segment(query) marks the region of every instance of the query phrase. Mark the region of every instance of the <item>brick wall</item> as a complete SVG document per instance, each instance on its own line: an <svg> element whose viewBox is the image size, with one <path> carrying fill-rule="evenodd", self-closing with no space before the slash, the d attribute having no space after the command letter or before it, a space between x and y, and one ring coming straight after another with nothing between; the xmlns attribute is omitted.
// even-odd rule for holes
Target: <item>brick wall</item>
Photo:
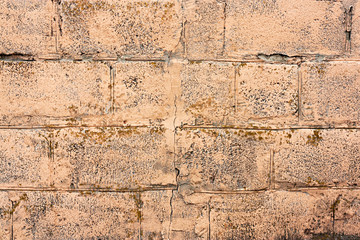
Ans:
<svg viewBox="0 0 360 240"><path fill-rule="evenodd" d="M360 1L355 0L78 0L0 0L0 239L360 239L360 28Z"/></svg>

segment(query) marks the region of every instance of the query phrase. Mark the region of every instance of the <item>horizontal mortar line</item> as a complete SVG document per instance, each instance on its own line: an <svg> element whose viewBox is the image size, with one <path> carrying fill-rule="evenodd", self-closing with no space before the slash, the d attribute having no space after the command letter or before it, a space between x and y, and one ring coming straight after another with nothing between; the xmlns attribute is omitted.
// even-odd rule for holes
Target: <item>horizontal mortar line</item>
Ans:
<svg viewBox="0 0 360 240"><path fill-rule="evenodd" d="M147 187L136 189L122 189L100 188L88 188L80 189L58 188L54 188L48 187L48 188L25 187L22 188L18 187L0 187L0 191L29 191L50 192L70 192L81 193L88 192L92 193L101 192L112 192L116 193L116 192L120 193L135 192L142 192L155 191L176 190L176 185L172 186L162 187Z"/></svg>
<svg viewBox="0 0 360 240"><path fill-rule="evenodd" d="M356 190L354 191L360 190L360 187L341 187L323 186L316 186L312 187L307 187L289 188L283 188L285 189L277 188L273 190L278 191L287 191L292 192L303 191L320 190Z"/></svg>
<svg viewBox="0 0 360 240"><path fill-rule="evenodd" d="M180 126L176 126L175 129L226 129L243 130L247 130L251 131L256 130L272 131L295 130L307 130L305 129L316 130L320 129L329 130L337 130L335 129L344 130L360 130L360 126L358 127L347 127L335 126L337 127L329 126L299 126L279 128L248 127L228 126L197 126L184 125ZM162 127L166 127L162 124L144 125L119 125L115 124L103 125L89 125L83 124L85 125L51 125L29 126L20 126L22 125L14 126L8 126L0 125L0 129L11 130L11 129L18 130L35 129L33 130L40 129L55 129L78 128L143 128Z"/></svg>
<svg viewBox="0 0 360 240"><path fill-rule="evenodd" d="M99 188L74 189L64 188L47 188L25 187L21 188L17 187L0 187L0 191L18 191L22 192L26 191L33 192L60 192L89 193L106 192L123 193L138 192L161 191L173 190L177 191L176 185L172 186L164 187L157 187L155 188L151 187L147 187L136 189L121 189ZM255 193L276 192L293 192L314 191L343 190L360 191L360 187L302 187L300 188L295 188L275 189L271 190L266 188L267 189L242 190L228 190L199 191L195 191L194 194L251 194Z"/></svg>
<svg viewBox="0 0 360 240"><path fill-rule="evenodd" d="M240 194L252 194L256 193L277 192L292 192L313 191L318 191L339 190L347 190L360 191L360 187L307 187L309 188L304 187L303 188L285 189L275 189L271 190L269 189L249 190L237 190L229 191L223 190L215 191L196 191L193 193L204 194L216 194L214 195L221 194L235 194L233 195Z"/></svg>
<svg viewBox="0 0 360 240"><path fill-rule="evenodd" d="M353 59L342 58L338 58L331 56L324 55L324 57L329 57L329 59L318 60L314 59L305 59L316 57L316 55L307 55L291 56L287 56L288 60L281 61L277 61L265 60L259 59L257 55L250 55L245 58L233 59L198 59L176 58L158 58L154 59L140 58L133 58L129 57L123 58L110 58L96 58L98 57L90 58L79 59L73 58L54 58L34 57L30 59L22 58L0 58L0 61L11 62L27 61L30 62L47 62L45 61L54 62L58 61L61 62L116 62L120 63L127 62L168 62L172 60L178 60L186 62L186 61L201 62L238 63L262 63L284 65L297 65L298 63L291 61L295 59L304 58L303 60L296 60L301 63L312 62L316 63L327 62L356 62L360 61L360 59L355 58Z"/></svg>
<svg viewBox="0 0 360 240"><path fill-rule="evenodd" d="M250 128L246 127L226 126L178 126L177 129L220 129L218 130L225 129L244 130L255 131L253 130L259 131L263 130L264 131L274 131L295 130L319 130L317 129L326 130L338 130L336 129L343 130L360 130L360 126L358 127L337 127L317 126L298 126L294 127L276 128L268 128L256 127Z"/></svg>
<svg viewBox="0 0 360 240"><path fill-rule="evenodd" d="M268 189L257 189L259 190L253 189L255 190L222 190L204 191L194 191L194 193L205 194L248 194L259 193L268 192Z"/></svg>
<svg viewBox="0 0 360 240"><path fill-rule="evenodd" d="M40 129L57 129L76 128L145 128L158 127L162 127L164 126L160 124L158 125L53 125L45 126L47 125L41 126L0 126L0 131L1 129L10 130L12 129L17 130L27 130L35 129L33 130Z"/></svg>
<svg viewBox="0 0 360 240"><path fill-rule="evenodd" d="M131 58L95 58L97 57L91 58L78 59L76 58L41 58L35 57L30 59L22 58L0 58L0 61L9 62L17 62L21 61L34 62L57 62L55 61L62 62L120 62L118 63L125 62L132 62L136 61L141 62L165 62L169 61L165 58L164 59L160 58L153 59ZM174 59L176 58L171 58Z"/></svg>

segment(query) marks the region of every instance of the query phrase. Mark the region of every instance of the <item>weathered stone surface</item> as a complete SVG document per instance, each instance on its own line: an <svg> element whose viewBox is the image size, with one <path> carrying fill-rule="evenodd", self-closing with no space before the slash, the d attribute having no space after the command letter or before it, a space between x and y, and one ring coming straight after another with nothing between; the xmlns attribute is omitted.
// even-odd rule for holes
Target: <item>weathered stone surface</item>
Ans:
<svg viewBox="0 0 360 240"><path fill-rule="evenodd" d="M67 119L67 124L72 124L72 119L79 117L87 117L103 115L109 111L111 105L109 83L110 85L110 71L108 66L104 63L92 62L0 62L0 100L1 104L0 115L0 125L36 125L56 123L55 119Z"/></svg>
<svg viewBox="0 0 360 240"><path fill-rule="evenodd" d="M113 117L117 122L131 124L147 123L157 121L162 121L171 117L172 118L174 114L174 98L176 93L173 89L173 85L179 85L180 77L179 73L181 65L177 64L170 64L163 62L129 62L125 63L117 63L114 84L114 113Z"/></svg>
<svg viewBox="0 0 360 240"><path fill-rule="evenodd" d="M274 156L274 164L275 180L278 187L293 187L316 186L360 186L360 170L359 166L360 160L360 132L357 130L342 130L338 129L326 130L305 130L285 131L278 133Z"/></svg>
<svg viewBox="0 0 360 240"><path fill-rule="evenodd" d="M8 197L8 193L4 192L0 192L0 239L2 240L6 240L11 239L11 216L13 212L12 211L12 206L11 202Z"/></svg>
<svg viewBox="0 0 360 240"><path fill-rule="evenodd" d="M255 54L260 53L267 54L280 53L288 55L313 54L341 54L344 49L345 36L343 23L344 19L343 11L341 2L304 0L300 1L294 0L281 0L275 1L271 0L259 1L261 0L251 1L228 0L226 7L226 15L225 52L227 57L234 58L246 54Z"/></svg>
<svg viewBox="0 0 360 240"><path fill-rule="evenodd" d="M173 202L174 213L183 217L182 221L173 218L173 223L178 222L178 228L171 229L171 234L181 234L181 236L193 236L189 238L232 239L333 239L359 239L360 204L360 191L328 190L310 190L306 192L288 192L284 191L237 194L194 194L181 200ZM196 235L194 229L202 230Z"/></svg>
<svg viewBox="0 0 360 240"><path fill-rule="evenodd" d="M189 185L193 191L242 190L256 190L268 187L269 174L270 168L270 150L266 138L267 133L264 131L220 130L208 129L186 129L177 131L176 140L177 154L176 166L179 170L178 183L181 185Z"/></svg>
<svg viewBox="0 0 360 240"><path fill-rule="evenodd" d="M157 127L150 128L146 127L131 127L115 128L108 127L104 128L79 128L63 129L58 132L54 140L57 147L54 152L56 181L55 185L67 188L94 189L102 188L109 189L109 188L123 190L134 189L166 187L170 185L174 186L175 182L175 175L173 149L173 134L169 131L163 128Z"/></svg>
<svg viewBox="0 0 360 240"><path fill-rule="evenodd" d="M338 125L351 126L358 125L360 120L360 97L359 93L360 73L360 63L356 62L329 62L327 63L311 63L303 64L301 71L302 80L301 103L301 119L303 124L308 125L319 125L323 124L330 125Z"/></svg>
<svg viewBox="0 0 360 240"><path fill-rule="evenodd" d="M176 191L174 191L171 203L172 207L171 221L170 230L170 239L209 239L209 213L210 207L207 201L208 198L202 196L188 199L180 194Z"/></svg>
<svg viewBox="0 0 360 240"><path fill-rule="evenodd" d="M0 54L40 55L43 54L56 51L55 33L52 28L53 20L55 13L52 1L36 0L22 1L4 0L0 2Z"/></svg>
<svg viewBox="0 0 360 240"><path fill-rule="evenodd" d="M225 1L211 0L204 1L190 0L183 0L185 24L185 33L186 55L189 59L213 59L220 58L224 53L224 43L225 11Z"/></svg>
<svg viewBox="0 0 360 240"><path fill-rule="evenodd" d="M112 1L89 0L61 1L60 10L60 15L62 19L62 34L59 40L60 50L62 54L73 56L77 56L91 54L99 54L114 56L153 58L163 57L181 47L180 40L182 25L180 13L180 2L171 0L157 1L153 0L139 1L128 0L122 1L110 0Z"/></svg>
<svg viewBox="0 0 360 240"><path fill-rule="evenodd" d="M0 187L48 187L51 183L51 175L50 146L52 146L51 139L44 137L53 134L50 132L39 130L10 130L0 129Z"/></svg>
<svg viewBox="0 0 360 240"><path fill-rule="evenodd" d="M236 107L233 122L237 125L246 125L250 123L254 124L269 125L269 124L284 125L296 124L298 119L298 67L291 65L282 65L255 63L244 63L239 65L236 76Z"/></svg>
<svg viewBox="0 0 360 240"><path fill-rule="evenodd" d="M348 192L346 191L329 191L289 192L273 192L237 195L223 195L212 197L210 201L211 210L210 215L211 237L215 239L241 238L250 239L330 239L335 236L338 239L355 239L359 238L359 212L360 208L359 203L359 191Z"/></svg>
<svg viewBox="0 0 360 240"><path fill-rule="evenodd" d="M177 121L181 124L186 125L243 126L248 127L254 125L275 125L279 126L295 124L298 122L298 67L295 65L281 65L258 63L243 63L238 66L234 66L230 63L224 63L202 62L191 61L184 65L181 75L181 94L180 98L177 102Z"/></svg>
<svg viewBox="0 0 360 240"><path fill-rule="evenodd" d="M201 62L190 61L189 64L185 64L181 73L181 84L180 88L181 94L177 102L177 119L180 123L178 124L193 125L225 125L229 123L229 119L233 113L234 109L234 87L235 69L231 63L223 63Z"/></svg>
<svg viewBox="0 0 360 240"><path fill-rule="evenodd" d="M171 191L160 191L154 192L114 193L82 193L50 192L20 192L12 198L19 203L14 212L14 239L123 239L138 239L142 238L151 239L162 239L166 238L169 225Z"/></svg>

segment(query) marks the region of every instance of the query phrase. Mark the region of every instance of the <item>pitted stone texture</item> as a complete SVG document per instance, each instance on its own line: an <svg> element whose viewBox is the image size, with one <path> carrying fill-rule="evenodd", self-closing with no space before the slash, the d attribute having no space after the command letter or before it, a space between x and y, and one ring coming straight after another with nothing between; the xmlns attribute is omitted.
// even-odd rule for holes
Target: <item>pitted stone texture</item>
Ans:
<svg viewBox="0 0 360 240"><path fill-rule="evenodd" d="M247 239L330 239L335 236L338 239L355 239L359 238L359 212L360 208L359 204L360 196L359 191L347 192L349 191L340 191L324 190L322 191L296 192L272 192L236 195L222 195L212 197L210 201L211 210L210 215L211 237L217 239L235 239L240 237Z"/></svg>
<svg viewBox="0 0 360 240"><path fill-rule="evenodd" d="M32 192L18 193L19 204L14 213L14 239L122 239L138 239L140 238L163 239L167 237L167 231L169 224L170 207L169 202L171 195L170 191L152 192L116 193L82 193L50 192Z"/></svg>
<svg viewBox="0 0 360 240"><path fill-rule="evenodd" d="M341 54L344 49L345 36L343 22L344 18L342 6L341 2L304 0L300 1L294 0L278 0L280 1L267 0L263 1L227 0L226 15L225 52L227 57L234 58L246 54L253 54L262 53L267 54L280 53L288 55L315 54L322 54L326 55Z"/></svg>
<svg viewBox="0 0 360 240"><path fill-rule="evenodd" d="M57 119L62 120L67 119L66 124L72 124L72 119L79 117L84 117L99 116L107 113L110 106L110 72L109 68L106 64L97 62L0 62L0 101L2 105L0 112L0 125L40 125L44 124L49 125L55 123Z"/></svg>
<svg viewBox="0 0 360 240"><path fill-rule="evenodd" d="M54 146L49 136L54 133L43 130L21 130L1 129L0 132L0 186L5 187L48 187L51 183L51 175L52 171L51 162L52 154L51 150Z"/></svg>
<svg viewBox="0 0 360 240"><path fill-rule="evenodd" d="M215 63L190 61L189 64L185 64L181 73L181 84L180 88L181 94L177 102L177 121L185 125L225 125L229 124L229 120L234 110L234 88L235 68L229 63Z"/></svg>
<svg viewBox="0 0 360 240"><path fill-rule="evenodd" d="M181 84L180 88L181 94L180 98L177 102L177 120L179 124L188 125L238 126L242 126L247 127L255 125L268 126L280 126L297 124L298 120L298 67L294 65L281 65L258 63L243 63L238 66L228 63L221 63L190 61L189 64L185 64L181 73Z"/></svg>
<svg viewBox="0 0 360 240"><path fill-rule="evenodd" d="M40 55L56 51L55 33L52 31L53 19L55 15L54 7L52 1L36 0L23 1L9 0L4 0L0 2L0 54Z"/></svg>
<svg viewBox="0 0 360 240"><path fill-rule="evenodd" d="M235 117L233 121L236 125L246 125L250 123L260 125L287 125L296 124L298 119L298 67L291 65L282 65L255 63L241 63L237 69L236 80L236 108Z"/></svg>
<svg viewBox="0 0 360 240"><path fill-rule="evenodd" d="M169 185L175 185L175 170L173 164L174 159L173 152L173 135L170 131L163 128L133 127L126 127L118 128L106 127L104 128L80 128L62 129L54 140L58 146L55 152L55 169L56 181L55 185L67 188L86 189L113 189L124 190L133 189L165 187Z"/></svg>
<svg viewBox="0 0 360 240"><path fill-rule="evenodd" d="M208 201L207 202L208 197L200 196L190 196L190 199L180 194L176 191L174 191L171 203L172 207L172 213L170 229L170 235L169 239L210 239L209 230L209 213L210 207Z"/></svg>
<svg viewBox="0 0 360 240"><path fill-rule="evenodd" d="M326 130L304 130L287 131L279 132L277 136L277 142L274 155L274 164L275 178L277 187L285 187L328 186L358 186L360 183L360 170L359 166L360 162L360 147L359 143L360 137L360 132L357 130L342 130L338 129Z"/></svg>
<svg viewBox="0 0 360 240"><path fill-rule="evenodd" d="M301 102L301 123L307 125L336 125L351 126L358 125L360 121L360 97L359 93L360 87L360 63L356 62L329 62L327 63L309 63L302 65L301 70L302 85Z"/></svg>
<svg viewBox="0 0 360 240"><path fill-rule="evenodd" d="M178 182L182 185L190 185L193 191L215 191L226 190L230 191L241 190L257 190L267 188L268 184L270 167L270 151L269 144L266 131L254 131L207 129L185 129L177 131L176 139L177 155L176 165L179 170Z"/></svg>
<svg viewBox="0 0 360 240"><path fill-rule="evenodd" d="M176 64L169 65L164 62L129 62L125 63L116 63L116 72L114 80L114 113L113 117L117 123L120 122L128 124L147 124L156 121L163 121L174 115L174 97L176 93L172 90L173 85L175 84L179 85L180 78L179 77L180 65Z"/></svg>
<svg viewBox="0 0 360 240"><path fill-rule="evenodd" d="M225 10L226 1L222 0L209 0L205 1L189 0L184 0L183 2L185 22L184 26L185 30L186 54L189 59L214 59L221 58L224 53L224 42Z"/></svg>
<svg viewBox="0 0 360 240"><path fill-rule="evenodd" d="M11 202L8 197L8 193L4 192L1 192L0 195L0 239L2 240L6 240L11 239L11 215L13 212L13 208Z"/></svg>
<svg viewBox="0 0 360 240"><path fill-rule="evenodd" d="M159 58L171 53L181 46L180 41L182 26L182 22L180 14L180 3L177 1L169 0L155 1L157 0L135 1L131 0L119 1L113 0L109 1L91 0L66 0L61 2L60 11L60 15L62 19L62 34L59 40L61 54L76 56L94 54L99 54L105 56L121 56L128 57Z"/></svg>

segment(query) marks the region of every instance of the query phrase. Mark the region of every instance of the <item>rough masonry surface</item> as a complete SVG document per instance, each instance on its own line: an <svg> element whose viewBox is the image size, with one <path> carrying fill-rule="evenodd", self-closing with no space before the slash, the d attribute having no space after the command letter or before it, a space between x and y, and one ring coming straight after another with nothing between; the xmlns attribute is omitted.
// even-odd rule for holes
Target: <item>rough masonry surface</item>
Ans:
<svg viewBox="0 0 360 240"><path fill-rule="evenodd" d="M360 239L360 1L356 0L25 0L0 0L0 240L45 239L267 239L279 240L316 239Z"/></svg>

